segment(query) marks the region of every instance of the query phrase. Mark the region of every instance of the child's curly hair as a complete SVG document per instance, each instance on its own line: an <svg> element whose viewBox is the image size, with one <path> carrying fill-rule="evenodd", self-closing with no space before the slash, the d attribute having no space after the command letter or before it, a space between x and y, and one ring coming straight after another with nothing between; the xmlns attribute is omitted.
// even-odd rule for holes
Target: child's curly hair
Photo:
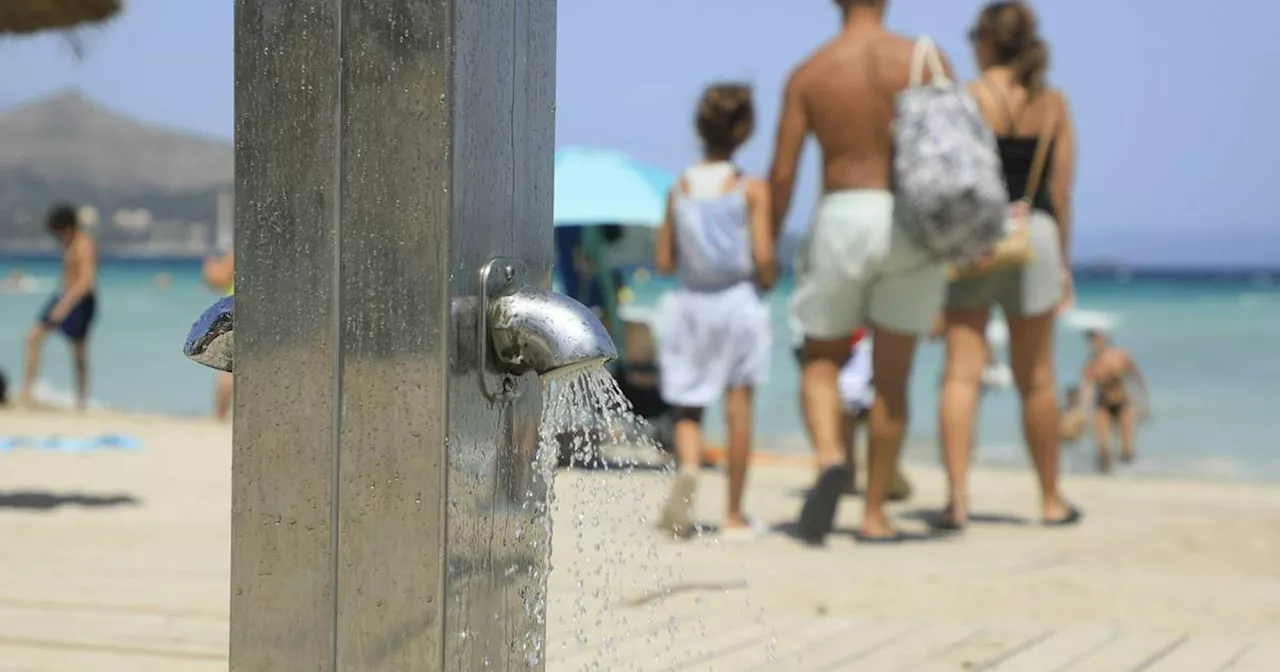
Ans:
<svg viewBox="0 0 1280 672"><path fill-rule="evenodd" d="M720 83L709 86L704 92L697 107L695 122L697 131L708 154L723 156L731 155L750 137L754 129L755 113L750 85L735 83Z"/></svg>

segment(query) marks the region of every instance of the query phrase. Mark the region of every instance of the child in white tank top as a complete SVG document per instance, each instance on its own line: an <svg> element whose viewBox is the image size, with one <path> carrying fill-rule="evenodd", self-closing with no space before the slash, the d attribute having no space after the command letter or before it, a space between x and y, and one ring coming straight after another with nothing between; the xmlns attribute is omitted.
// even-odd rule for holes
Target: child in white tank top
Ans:
<svg viewBox="0 0 1280 672"><path fill-rule="evenodd" d="M702 454L702 413L723 394L727 394L729 501L723 529L726 537L750 537L759 529L742 511L752 420L752 389L765 379L770 362L771 340L768 310L760 293L773 283L776 273L769 224L768 188L762 181L742 176L730 159L751 133L754 121L750 90L737 84L708 87L698 107L697 126L704 148L704 161L688 169L670 194L667 219L659 232L656 259L659 272L678 275L680 286L669 299L658 339L662 397L677 410L675 437L679 473L661 517L661 528L683 537L693 532L693 497Z"/></svg>

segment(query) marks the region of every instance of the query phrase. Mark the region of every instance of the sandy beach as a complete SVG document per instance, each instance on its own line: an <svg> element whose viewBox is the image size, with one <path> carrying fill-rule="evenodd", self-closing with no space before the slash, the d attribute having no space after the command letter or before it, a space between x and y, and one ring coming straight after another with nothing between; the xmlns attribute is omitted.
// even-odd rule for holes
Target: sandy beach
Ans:
<svg viewBox="0 0 1280 672"><path fill-rule="evenodd" d="M1280 670L1280 487L1074 477L1066 492L1088 513L1083 527L1069 530L1044 529L1036 523L1034 482L1025 472L977 471L973 482L975 520L964 536L886 547L859 547L848 533L859 519L860 500L845 499L837 532L823 549L804 548L786 534L812 472L780 461L753 469L748 499L751 513L780 529L752 542L722 543L713 536L682 542L661 538L650 529L667 481L659 471L562 472L557 479L548 670L608 669L917 670ZM139 451L49 452L19 447L0 454L0 671L193 671L226 669L229 554L230 428L198 419L4 410L0 414L0 435L132 435L143 443ZM917 496L893 509L904 529L924 531L923 516L942 502L941 474L932 467L911 466ZM723 478L708 470L699 495L699 511L711 522L721 517Z"/></svg>

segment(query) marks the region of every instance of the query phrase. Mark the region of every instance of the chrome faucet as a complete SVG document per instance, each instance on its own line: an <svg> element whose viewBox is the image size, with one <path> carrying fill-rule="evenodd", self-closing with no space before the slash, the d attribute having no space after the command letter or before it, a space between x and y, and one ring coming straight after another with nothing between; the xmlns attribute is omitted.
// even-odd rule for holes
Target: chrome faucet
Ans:
<svg viewBox="0 0 1280 672"><path fill-rule="evenodd" d="M480 322L475 332L482 391L491 400L510 398L515 381L507 378L498 392L490 389L487 359L491 352L496 358L495 367L510 377L531 372L544 377L561 376L592 365L602 365L617 358L616 347L601 321L591 310L571 298L531 285L526 279L526 267L519 260L500 258L489 262L481 269L478 318ZM192 327L184 343L183 352L191 360L217 370L232 372L234 367L234 295L220 299L204 312ZM452 319L466 319L467 310L459 310Z"/></svg>
<svg viewBox="0 0 1280 672"><path fill-rule="evenodd" d="M485 361L491 348L497 359L496 366L508 374L516 376L531 372L544 377L562 376L589 366L604 364L617 358L616 347L600 319L587 307L570 298L532 285L526 280L527 270L520 261L498 257L482 267L480 280L481 296L478 353L481 360L480 372L483 392L492 400L510 397L513 381L505 380L502 391L495 393L489 389Z"/></svg>
<svg viewBox="0 0 1280 672"><path fill-rule="evenodd" d="M183 352L190 359L198 363L221 371L232 372L234 361L234 296L227 296L218 300L201 315L192 327L184 343Z"/></svg>

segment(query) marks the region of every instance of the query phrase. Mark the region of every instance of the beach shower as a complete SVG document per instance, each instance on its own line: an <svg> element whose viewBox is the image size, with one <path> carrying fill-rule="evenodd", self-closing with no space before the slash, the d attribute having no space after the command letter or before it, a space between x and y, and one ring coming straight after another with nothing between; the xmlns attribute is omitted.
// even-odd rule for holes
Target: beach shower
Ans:
<svg viewBox="0 0 1280 672"><path fill-rule="evenodd" d="M395 672L542 669L545 663L546 598L549 480L532 477L542 406L540 378L604 362L617 353L591 311L541 288L551 269L556 29L555 0L361 2L293 0L236 0L236 141L234 207L237 282L235 298L221 299L200 318L183 347L187 356L204 365L234 372L230 667L234 670L307 670L315 672Z"/></svg>

